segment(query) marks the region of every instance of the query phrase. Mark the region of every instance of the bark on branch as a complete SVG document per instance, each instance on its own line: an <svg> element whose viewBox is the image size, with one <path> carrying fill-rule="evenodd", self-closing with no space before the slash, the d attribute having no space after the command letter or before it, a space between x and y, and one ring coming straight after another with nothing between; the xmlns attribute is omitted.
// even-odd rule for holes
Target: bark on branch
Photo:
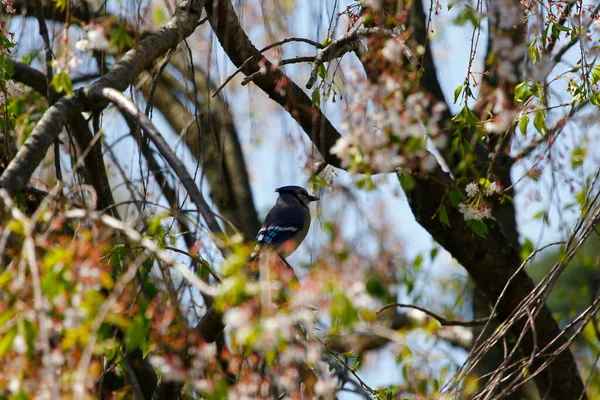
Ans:
<svg viewBox="0 0 600 400"><path fill-rule="evenodd" d="M98 196L98 209L108 209L111 215L118 218L117 208L113 208L114 200L108 178L103 158L101 142L99 140L86 155L84 158L85 167L83 170L86 182L92 185L96 191ZM41 72L20 62L13 61L13 79L26 85L45 96L48 92L46 76ZM88 124L80 113L75 113L69 124L72 133L75 137L80 153L84 153L87 148L91 145L93 136L89 128ZM50 91L54 94L54 99L59 97L50 87Z"/></svg>
<svg viewBox="0 0 600 400"><path fill-rule="evenodd" d="M239 68L247 77L260 70L263 65L270 73L256 76L253 81L258 86L272 99L285 108L304 130L308 135L327 163L337 167L341 166L341 161L329 151L340 136L337 130L318 108L314 106L308 95L295 83L280 70L267 60L252 43L242 28L230 0L216 0L207 2L206 9L210 24L223 48L235 66Z"/></svg>

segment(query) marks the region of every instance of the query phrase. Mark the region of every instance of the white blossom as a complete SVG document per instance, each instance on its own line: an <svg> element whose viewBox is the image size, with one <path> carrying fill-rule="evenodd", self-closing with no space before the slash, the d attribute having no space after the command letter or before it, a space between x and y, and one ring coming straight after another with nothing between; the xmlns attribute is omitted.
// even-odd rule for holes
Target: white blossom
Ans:
<svg viewBox="0 0 600 400"><path fill-rule="evenodd" d="M342 136L336 141L335 145L331 147L330 152L331 154L335 155L342 160L342 167L346 168L350 165L351 161L350 156L350 152L352 148L352 139L348 136Z"/></svg>
<svg viewBox="0 0 600 400"><path fill-rule="evenodd" d="M331 377L326 379L321 379L316 382L314 388L315 394L325 399L333 399L334 397L336 387L335 382Z"/></svg>
<svg viewBox="0 0 600 400"><path fill-rule="evenodd" d="M77 42L76 41L75 48L80 51L85 52L95 50L106 50L110 48L110 44L106 37L103 26L94 25L90 25L87 31L86 37L83 38Z"/></svg>
<svg viewBox="0 0 600 400"><path fill-rule="evenodd" d="M21 381L16 377L11 377L10 381L7 388L11 393L15 394L19 392L21 388Z"/></svg>
<svg viewBox="0 0 600 400"><path fill-rule="evenodd" d="M234 329L237 329L245 326L252 316L252 313L250 309L243 307L236 307L226 311L223 317L223 322Z"/></svg>
<svg viewBox="0 0 600 400"><path fill-rule="evenodd" d="M491 209L486 205L484 205L477 207L471 204L465 204L464 202L459 204L459 212L463 214L464 221L473 220L480 220L488 218L491 218Z"/></svg>
<svg viewBox="0 0 600 400"><path fill-rule="evenodd" d="M459 208L459 212L463 214L464 221L480 219L478 217L477 219L477 214L475 209L469 206L464 203L460 203Z"/></svg>
<svg viewBox="0 0 600 400"><path fill-rule="evenodd" d="M374 298L366 292L366 284L362 281L356 281L351 287L348 294L349 299L351 300L355 307L365 309L375 309L378 305Z"/></svg>
<svg viewBox="0 0 600 400"><path fill-rule="evenodd" d="M441 165L443 170L444 169L444 165L440 163L437 156L433 154L429 153L421 159L420 164L421 169L429 172L433 172L437 167L439 165ZM441 158L441 154L439 157ZM447 170L447 166L446 164L446 168Z"/></svg>
<svg viewBox="0 0 600 400"><path fill-rule="evenodd" d="M406 51L406 45L398 38L393 38L387 40L381 52L382 56L387 60L393 62L397 62L401 60L404 52Z"/></svg>
<svg viewBox="0 0 600 400"><path fill-rule="evenodd" d="M440 134L439 123L446 108L441 102L433 102L424 92L418 92L405 95L397 78L388 74L383 74L376 85L361 77L355 77L357 83L349 102L349 107L341 127L345 135L329 150L341 160L342 167L359 167L366 164L374 172L388 172L404 168L416 161L419 166L427 170L436 168L435 160L424 151L426 140L422 141L423 149L413 149L410 153L404 150L403 142L415 139L423 139L428 136L435 140ZM392 50L393 39L387 47Z"/></svg>
<svg viewBox="0 0 600 400"><path fill-rule="evenodd" d="M366 7L368 7L372 9L373 11L377 11L380 9L381 5L381 0L362 0L362 4Z"/></svg>
<svg viewBox="0 0 600 400"><path fill-rule="evenodd" d="M27 345L23 335L18 334L20 335L15 336L14 340L13 341L13 349L16 353L20 354L24 354L27 350Z"/></svg>
<svg viewBox="0 0 600 400"><path fill-rule="evenodd" d="M6 94L4 90L0 90L0 105L4 105L6 103L6 99L5 95L9 95L7 96L10 97L18 96L23 93L21 89L18 85L14 80L8 80L5 82L6 88Z"/></svg>
<svg viewBox="0 0 600 400"><path fill-rule="evenodd" d="M492 182L490 185L489 189L485 189L484 194L486 196L491 196L495 194L500 194L501 190L502 191L502 185L496 182Z"/></svg>
<svg viewBox="0 0 600 400"><path fill-rule="evenodd" d="M472 197L476 196L479 191L478 183L472 182L468 184L467 183L465 190L466 194L467 192L468 197Z"/></svg>

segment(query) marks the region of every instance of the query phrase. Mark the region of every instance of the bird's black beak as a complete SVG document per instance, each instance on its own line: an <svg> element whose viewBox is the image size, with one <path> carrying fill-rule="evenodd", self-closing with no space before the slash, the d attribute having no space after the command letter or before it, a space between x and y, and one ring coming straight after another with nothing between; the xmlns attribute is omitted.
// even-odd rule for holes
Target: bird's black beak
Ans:
<svg viewBox="0 0 600 400"><path fill-rule="evenodd" d="M306 197L310 200L309 201L313 202L311 201L316 201L320 200L319 197L314 196L310 195L309 195Z"/></svg>

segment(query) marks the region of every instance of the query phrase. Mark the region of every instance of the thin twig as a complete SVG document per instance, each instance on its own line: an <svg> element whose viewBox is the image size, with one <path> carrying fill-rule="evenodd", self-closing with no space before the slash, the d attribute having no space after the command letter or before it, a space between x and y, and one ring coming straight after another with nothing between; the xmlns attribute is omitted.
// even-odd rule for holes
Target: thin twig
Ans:
<svg viewBox="0 0 600 400"><path fill-rule="evenodd" d="M210 266L206 261L186 251L170 246L166 246L165 249L173 251L178 253L183 254L189 257L198 263L204 268L206 268L208 272L212 275L216 282L221 283L223 283L218 275Z"/></svg>
<svg viewBox="0 0 600 400"><path fill-rule="evenodd" d="M142 114L134 103L128 98L116 89L108 88L96 88L89 94L93 97L97 97L106 99L114 103L120 111L128 117L138 122L147 135L160 152L167 162L177 175L207 224L211 232L215 235L222 235L223 233L210 207L194 181L187 171L184 165L170 148L160 133L146 115ZM221 251L226 251L222 247Z"/></svg>
<svg viewBox="0 0 600 400"><path fill-rule="evenodd" d="M212 97L214 97L223 90L226 85L250 62L256 58L272 48L279 46L286 43L293 42L302 42L307 43L321 49L325 48L322 44L305 38L295 38L288 38L278 42L273 43L267 46L260 50L255 54L251 56L243 62L238 69L227 78L221 86L219 86L213 94ZM283 65L280 62L279 65Z"/></svg>
<svg viewBox="0 0 600 400"><path fill-rule="evenodd" d="M396 303L391 303L380 308L377 312L378 315L385 310L391 308L397 307L414 309L420 311L439 322L443 326L459 326L468 327L479 326L484 324L491 320L494 317L489 317L468 321L462 321L450 320L443 317L431 311L421 307L413 305L408 304Z"/></svg>
<svg viewBox="0 0 600 400"><path fill-rule="evenodd" d="M282 66L291 64L307 62L314 62L316 56L300 56L292 58L279 61L278 66ZM245 77L241 83L242 87L246 85L255 79L257 76L262 75L268 73L265 71L259 70Z"/></svg>
<svg viewBox="0 0 600 400"><path fill-rule="evenodd" d="M154 75L149 93L147 97L147 101L146 108L144 114L149 117L153 104L153 99L157 84L161 74L169 63L173 52L173 48L170 48L167 53L161 62L158 69Z"/></svg>

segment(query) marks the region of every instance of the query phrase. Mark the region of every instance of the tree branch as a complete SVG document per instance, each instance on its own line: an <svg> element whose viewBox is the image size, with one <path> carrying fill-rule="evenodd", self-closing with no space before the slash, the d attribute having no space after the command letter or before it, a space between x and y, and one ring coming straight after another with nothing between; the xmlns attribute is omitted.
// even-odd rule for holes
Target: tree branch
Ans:
<svg viewBox="0 0 600 400"><path fill-rule="evenodd" d="M90 100L88 94L97 89L108 87L123 91L147 67L158 57L163 54L193 32L198 25L205 0L183 0L179 5L177 15L157 32L148 36L142 40L138 48L128 51L123 58L113 65L111 71L95 82L81 89L71 96L62 98L46 111L34 129L17 154L0 177L0 187L5 189L12 195L16 194L26 183L43 158L48 149L61 130L74 115L84 110L100 110L106 105L106 101L99 102Z"/></svg>
<svg viewBox="0 0 600 400"><path fill-rule="evenodd" d="M216 0L207 3L206 9L210 24L223 48L235 66L248 76L259 70L263 66L271 72L267 75L256 76L253 82L258 86L274 100L288 111L308 135L328 164L339 167L342 161L330 153L330 149L341 136L336 129L317 107L312 104L312 100L292 80L265 58L251 42L241 26L230 1L226 0Z"/></svg>
<svg viewBox="0 0 600 400"><path fill-rule="evenodd" d="M98 194L98 209L109 209L111 214L118 219L118 211L110 206L114 205L114 201L103 158L101 141L97 141L90 150L84 157L84 162L86 166L83 170L86 182L92 185ZM43 73L24 64L13 60L13 79L26 85L43 95L47 94L46 76ZM70 129L76 139L80 153L84 154L86 149L91 145L93 136L89 128L88 124L80 113L75 113L69 123ZM58 95L50 87L50 91L58 98Z"/></svg>
<svg viewBox="0 0 600 400"><path fill-rule="evenodd" d="M133 102L119 91L111 88L103 88L97 87L88 93L92 100L96 97L108 100L114 103L119 109L123 113L129 118L139 123L146 134L154 144L181 181L186 190L213 234L217 236L223 233L213 213L193 179L189 174L184 166L146 115L142 113ZM219 246L217 239L216 244Z"/></svg>
<svg viewBox="0 0 600 400"><path fill-rule="evenodd" d="M311 70L310 77L306 85L306 89L311 89L314 85L317 79L318 68L325 62L329 62L334 59L338 58L349 52L358 50L360 47L360 38L371 36L386 37L394 37L395 35L392 30L379 27L371 27L369 28L359 29L345 34L333 41L325 48L318 53L314 60ZM418 64L418 60L407 46L403 52L412 64Z"/></svg>

